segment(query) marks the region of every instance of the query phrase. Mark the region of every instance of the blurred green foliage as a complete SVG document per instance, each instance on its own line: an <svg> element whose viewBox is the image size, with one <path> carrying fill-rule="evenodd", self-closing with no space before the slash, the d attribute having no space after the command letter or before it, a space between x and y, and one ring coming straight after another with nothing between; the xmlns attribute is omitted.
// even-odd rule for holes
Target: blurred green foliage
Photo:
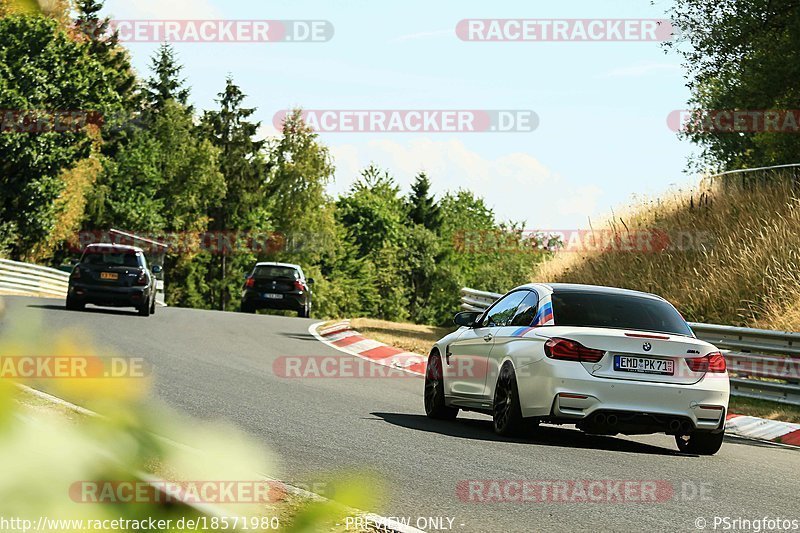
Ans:
<svg viewBox="0 0 800 533"><path fill-rule="evenodd" d="M22 390L10 378L0 380L0 518L30 520L35 526L41 516L54 521L41 530L84 531L92 528L66 524L67 520L172 519L172 531L195 528L177 528L178 519L200 516L194 508L145 496L128 503L112 501L117 492L100 502L82 501L84 482L99 484L137 483L154 478L173 483L250 483L262 481L266 472L274 479L280 467L269 451L229 423L189 420L150 400L149 379L131 376L110 378L76 377L30 381L26 384L90 408L100 416L79 415L69 407ZM332 531L344 517L378 505L381 481L372 476L321 472L319 482L335 500L310 500L294 495L280 482L272 482L268 502L210 503L223 517L275 518L281 532ZM23 356L106 357L121 355L93 343L85 331L47 331L42 328L39 315L33 311L8 316L0 343L0 359ZM248 526L239 530L270 530ZM0 317L4 313L0 298Z"/></svg>

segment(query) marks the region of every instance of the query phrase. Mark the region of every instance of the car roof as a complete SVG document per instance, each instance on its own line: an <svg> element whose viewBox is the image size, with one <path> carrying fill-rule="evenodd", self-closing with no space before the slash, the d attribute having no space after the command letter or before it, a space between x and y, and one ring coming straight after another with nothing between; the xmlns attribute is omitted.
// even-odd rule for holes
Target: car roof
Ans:
<svg viewBox="0 0 800 533"><path fill-rule="evenodd" d="M107 243L94 243L88 245L85 250L86 251L92 248L109 248L114 250L125 251L131 251L133 252L144 253L142 249L138 247L126 245Z"/></svg>
<svg viewBox="0 0 800 533"><path fill-rule="evenodd" d="M302 269L299 265L293 264L274 262L259 262L255 264L257 265L255 266L275 266L291 268L302 270Z"/></svg>
<svg viewBox="0 0 800 533"><path fill-rule="evenodd" d="M662 297L654 294L628 289L614 287L584 284L558 283L532 283L521 287L533 289L537 287L542 287L553 293L572 293L611 294L624 295L648 298L650 299L665 300Z"/></svg>

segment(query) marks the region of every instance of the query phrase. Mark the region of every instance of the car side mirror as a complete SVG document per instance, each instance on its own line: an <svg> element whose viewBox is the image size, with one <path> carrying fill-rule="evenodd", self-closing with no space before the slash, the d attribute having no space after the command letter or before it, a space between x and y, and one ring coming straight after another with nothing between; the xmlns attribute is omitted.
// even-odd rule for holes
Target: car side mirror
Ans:
<svg viewBox="0 0 800 533"><path fill-rule="evenodd" d="M154 265L151 270L153 274L158 274L162 272L163 271L163 267L160 265Z"/></svg>
<svg viewBox="0 0 800 533"><path fill-rule="evenodd" d="M308 278L307 280L307 284L310 286L315 284L315 280L312 278Z"/></svg>
<svg viewBox="0 0 800 533"><path fill-rule="evenodd" d="M459 326L470 327L474 327L477 321L482 314L481 312L465 311L457 314L454 318L454 323Z"/></svg>

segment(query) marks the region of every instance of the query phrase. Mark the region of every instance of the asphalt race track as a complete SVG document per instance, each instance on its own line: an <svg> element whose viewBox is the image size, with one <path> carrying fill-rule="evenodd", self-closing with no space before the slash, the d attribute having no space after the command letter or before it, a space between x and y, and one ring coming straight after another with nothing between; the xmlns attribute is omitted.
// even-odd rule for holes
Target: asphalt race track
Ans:
<svg viewBox="0 0 800 533"><path fill-rule="evenodd" d="M313 320L168 308L147 319L136 316L133 310L105 310L89 307L86 312L66 312L62 300L5 297L6 313L0 324L1 335L17 317L40 312L43 325L50 330L79 327L91 335L97 345L114 347L123 354L144 356L154 367L156 379L153 395L175 409L203 419L226 419L242 428L276 453L281 461L277 478L307 483L341 472L370 471L384 479L386 492L380 505L371 511L391 517L410 517L413 525L418 517L450 517L455 531L697 531L703 517L707 530L713 530L714 517L800 519L800 451L728 438L720 453L712 458L677 454L673 438L663 435L632 438L592 437L568 427L547 427L531 438L510 441L493 436L488 418L462 414L456 422L435 423L424 417L421 379L285 379L273 375L273 362L280 356L341 355L307 333ZM460 499L455 487L468 480L653 480L671 483L676 491L668 501L640 503L469 503ZM705 498L696 494L703 483Z"/></svg>

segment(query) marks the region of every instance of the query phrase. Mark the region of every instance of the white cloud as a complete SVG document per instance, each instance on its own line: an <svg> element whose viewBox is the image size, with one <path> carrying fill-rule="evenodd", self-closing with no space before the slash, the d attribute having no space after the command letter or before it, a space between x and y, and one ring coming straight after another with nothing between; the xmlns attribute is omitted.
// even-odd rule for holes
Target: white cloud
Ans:
<svg viewBox="0 0 800 533"><path fill-rule="evenodd" d="M375 140L360 144L331 145L337 168L335 183L330 187L332 194L344 193L358 176L361 170L372 162L390 172L406 191L417 172L425 171L432 180L434 194L439 194L460 188L468 189L483 197L494 210L499 220L524 221L529 227L544 228L581 227L586 223L587 218L596 214L597 202L603 191L598 186L573 184L548 168L530 154L519 152L510 153L491 159L471 150L459 140L436 140L425 138L402 143L391 140Z"/></svg>
<svg viewBox="0 0 800 533"><path fill-rule="evenodd" d="M677 64L671 63L648 61L646 62L639 62L635 64L616 68L605 73L602 77L608 78L637 77L642 77L652 73L663 72L667 72L672 73L681 71L681 67Z"/></svg>

